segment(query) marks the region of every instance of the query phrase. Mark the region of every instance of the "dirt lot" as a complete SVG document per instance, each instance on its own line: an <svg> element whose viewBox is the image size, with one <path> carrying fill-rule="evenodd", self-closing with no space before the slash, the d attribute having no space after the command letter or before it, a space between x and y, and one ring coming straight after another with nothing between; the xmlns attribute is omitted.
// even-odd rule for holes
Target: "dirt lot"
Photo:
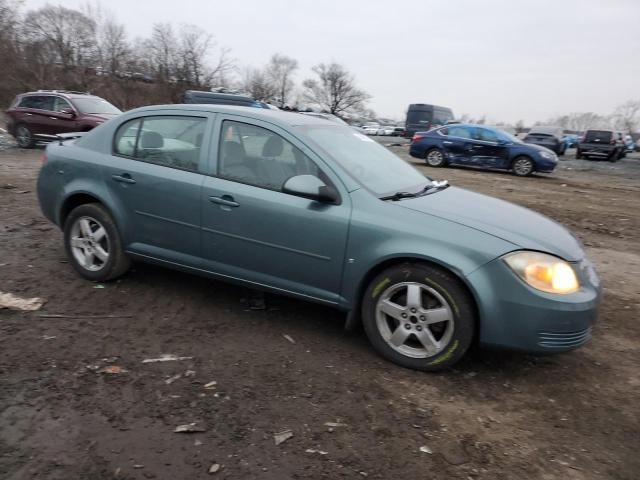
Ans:
<svg viewBox="0 0 640 480"><path fill-rule="evenodd" d="M437 375L407 371L379 359L369 347L362 332L344 333L342 314L316 305L271 296L268 311L248 311L239 288L142 264L121 280L101 286L80 279L66 263L59 232L40 216L34 187L41 151L0 151L0 291L48 300L42 311L31 313L0 311L0 479L269 479L366 478L465 479L638 479L640 475L640 241L640 159L636 156L618 163L565 161L554 175L519 179L507 174L454 169L435 170L422 167L428 175L531 207L565 224L581 238L605 282L605 299L592 344L569 354L539 358L520 354L474 351L454 370ZM189 359L145 364L142 360L172 353ZM205 431L197 433L173 433L177 426L194 422ZM273 434L290 429L294 436L276 447ZM127 372L109 374L100 370L116 364ZM75 318L41 318L43 314L70 315ZM221 465L218 473L207 473L213 463ZM406 157L406 147L391 147ZM87 318L96 315L112 315L119 318Z"/></svg>

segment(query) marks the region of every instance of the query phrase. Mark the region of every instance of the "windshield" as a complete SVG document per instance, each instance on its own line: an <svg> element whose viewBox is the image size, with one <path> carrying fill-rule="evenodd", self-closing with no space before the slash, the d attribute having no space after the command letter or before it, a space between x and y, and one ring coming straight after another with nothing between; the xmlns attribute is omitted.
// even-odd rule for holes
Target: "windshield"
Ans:
<svg viewBox="0 0 640 480"><path fill-rule="evenodd" d="M364 186L378 196L382 196L400 191L414 192L423 188L430 180L400 158L370 138L349 128L338 126L322 126L314 125L301 127L309 138L320 148Z"/></svg>
<svg viewBox="0 0 640 480"><path fill-rule="evenodd" d="M121 110L103 99L95 97L90 97L82 98L78 97L73 99L73 102L78 109L83 113L90 114L117 114L122 113Z"/></svg>

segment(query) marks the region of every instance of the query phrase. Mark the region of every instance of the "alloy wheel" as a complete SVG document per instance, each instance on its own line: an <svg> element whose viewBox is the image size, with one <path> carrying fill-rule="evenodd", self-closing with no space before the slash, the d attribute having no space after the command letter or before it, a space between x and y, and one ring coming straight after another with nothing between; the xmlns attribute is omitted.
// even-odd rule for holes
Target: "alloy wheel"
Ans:
<svg viewBox="0 0 640 480"><path fill-rule="evenodd" d="M525 176L531 173L533 169L533 165L531 161L527 158L520 158L513 164L513 169L515 173L521 176Z"/></svg>
<svg viewBox="0 0 640 480"><path fill-rule="evenodd" d="M427 162L430 166L434 166L434 167L442 165L444 158L443 153L438 150L433 150L428 153L427 158Z"/></svg>
<svg viewBox="0 0 640 480"><path fill-rule="evenodd" d="M392 285L381 294L376 305L376 321L377 327L384 341L395 351L405 356L413 358L427 358L435 356L448 346L454 331L455 322L453 312L450 305L440 293L425 284L413 282L403 282Z"/></svg>
<svg viewBox="0 0 640 480"><path fill-rule="evenodd" d="M19 146L23 148L26 148L30 146L32 142L32 135L30 130L22 125L17 127L16 132L16 139Z"/></svg>
<svg viewBox="0 0 640 480"><path fill-rule="evenodd" d="M106 230L102 224L94 218L86 216L78 218L72 226L71 231L70 245L73 256L84 269L91 271L99 271L106 265L109 259L110 249L110 244L108 235Z"/></svg>

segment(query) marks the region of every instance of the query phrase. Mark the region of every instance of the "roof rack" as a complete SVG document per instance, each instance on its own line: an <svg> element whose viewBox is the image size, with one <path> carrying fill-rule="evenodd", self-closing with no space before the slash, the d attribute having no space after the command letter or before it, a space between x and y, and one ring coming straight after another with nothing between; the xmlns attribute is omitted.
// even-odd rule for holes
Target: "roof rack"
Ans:
<svg viewBox="0 0 640 480"><path fill-rule="evenodd" d="M67 90L62 90L52 89L54 90L46 89L40 89L36 91L38 92L57 93L71 94L90 95L90 93L88 92L73 91Z"/></svg>

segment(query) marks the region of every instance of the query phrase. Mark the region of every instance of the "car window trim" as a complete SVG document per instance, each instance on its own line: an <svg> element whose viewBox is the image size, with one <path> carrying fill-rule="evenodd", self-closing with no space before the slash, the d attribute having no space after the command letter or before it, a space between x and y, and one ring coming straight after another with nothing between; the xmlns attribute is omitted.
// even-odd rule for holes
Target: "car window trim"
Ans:
<svg viewBox="0 0 640 480"><path fill-rule="evenodd" d="M111 155L118 157L141 162L162 167L193 173L201 175L206 175L206 173L200 170L194 170L161 164L133 156L122 154L116 151L115 146L117 133L123 125L136 120L140 120L140 121L136 135L136 141L134 147L134 155L138 154L137 153L140 136L145 119L157 117L174 117L197 118L205 120L205 123L209 123L210 117L197 115L171 114L161 114L156 113L149 115L145 115L125 120L117 126L112 136L111 147ZM203 152L204 148L200 147L200 157L198 160L198 166L201 166ZM205 125L205 133L207 130L207 125ZM205 139L203 136L203 144Z"/></svg>
<svg viewBox="0 0 640 480"><path fill-rule="evenodd" d="M281 127L264 121L238 115L226 114L221 114L218 119L216 131L217 141L211 143L216 145L215 162L215 168L210 169L205 175L223 180L237 183L278 193L289 196L295 196L286 193L281 190L261 186L235 179L225 177L220 175L220 158L222 138L223 126L224 121L230 121L238 123L243 123L248 125L265 129L279 135L281 138L300 150L324 175L329 182L328 187L332 187L338 195L338 200L335 205L341 205L343 202L342 195L336 184L326 172L327 169L320 166L317 161L305 152L305 149L312 151L305 144L292 135L287 133L283 135L276 130L281 130Z"/></svg>

